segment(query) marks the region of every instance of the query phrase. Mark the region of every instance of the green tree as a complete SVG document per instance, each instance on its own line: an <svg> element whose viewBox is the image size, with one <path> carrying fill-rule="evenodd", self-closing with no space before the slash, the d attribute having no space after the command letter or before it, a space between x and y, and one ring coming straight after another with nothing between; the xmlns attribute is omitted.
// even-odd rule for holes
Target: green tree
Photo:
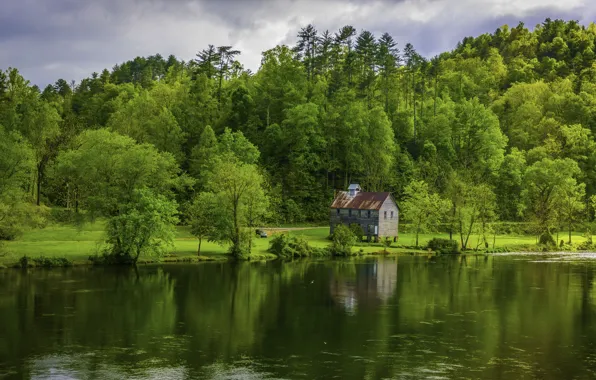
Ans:
<svg viewBox="0 0 596 380"><path fill-rule="evenodd" d="M568 230L568 243L572 244L572 231L574 224L584 215L582 214L586 207L585 200L585 183L577 183L574 178L566 178L562 184L558 187L554 196L555 198L555 213L558 224L564 224Z"/></svg>
<svg viewBox="0 0 596 380"><path fill-rule="evenodd" d="M130 138L104 129L84 131L75 141L75 148L61 153L57 158L56 172L79 190L81 203L88 218L107 217L107 231L111 252L118 260L136 262L141 254L163 253L164 244L171 240L171 228L176 221L176 203L172 200L175 190L190 184L185 177L179 175L179 169L174 158L171 154L159 151L151 144L138 144Z"/></svg>
<svg viewBox="0 0 596 380"><path fill-rule="evenodd" d="M194 147L192 149L189 166L189 172L193 177L198 179L197 184L200 188L204 187L205 177L206 173L210 170L211 163L213 159L217 154L217 139L213 130L208 124L204 129L202 133L198 144Z"/></svg>
<svg viewBox="0 0 596 380"><path fill-rule="evenodd" d="M215 222L217 219L218 205L214 197L213 193L208 193L204 192L198 194L193 198L192 202L186 210L188 222L190 225L191 234L199 240L198 244L197 255L200 256L201 252L201 244L203 240L211 238L215 233L216 226Z"/></svg>
<svg viewBox="0 0 596 380"><path fill-rule="evenodd" d="M172 112L165 106L158 104L148 91L143 91L129 101L111 116L108 122L108 127L113 131L124 135L128 135L140 143L150 143L157 147L160 151L172 153L181 163L183 157L181 149L183 141L185 137Z"/></svg>
<svg viewBox="0 0 596 380"><path fill-rule="evenodd" d="M580 174L580 170L576 162L570 159L554 159L545 158L528 167L524 177L524 188L522 195L524 202L524 213L526 217L535 222L539 233L541 237L540 242L545 244L552 241L552 229L556 224L556 215L558 195L567 193L576 195L577 186L576 177Z"/></svg>
<svg viewBox="0 0 596 380"><path fill-rule="evenodd" d="M220 242L230 244L230 253L234 256L240 258L249 257L251 252L252 236L250 232L246 233L246 227L256 224L266 213L268 205L268 199L263 188L263 178L256 165L242 162L229 154L216 161L208 178L206 189L213 194L217 209L215 223L216 227L213 239Z"/></svg>
<svg viewBox="0 0 596 380"><path fill-rule="evenodd" d="M26 227L36 227L44 225L47 209L33 206L31 197L27 193L27 186L30 182L30 178L35 172L35 158L33 150L28 142L17 131L7 132L0 124L0 240L11 240L17 237Z"/></svg>
<svg viewBox="0 0 596 380"><path fill-rule="evenodd" d="M109 218L106 226L107 242L110 246L110 252L119 263L129 262L136 264L141 254L145 256L162 256L169 248L173 247L174 226L178 221L176 203L163 195L157 194L146 188L133 189L132 199L119 205L118 213Z"/></svg>
<svg viewBox="0 0 596 380"><path fill-rule="evenodd" d="M341 256L348 256L352 255L352 248L355 243L357 238L349 227L342 224L340 224L333 230L331 249L334 255Z"/></svg>
<svg viewBox="0 0 596 380"><path fill-rule="evenodd" d="M437 194L430 191L428 185L423 181L417 181L412 181L404 190L404 199L401 203L404 218L412 223L415 233L415 243L418 248L419 245L419 233L429 231L436 227L448 209L448 203Z"/></svg>

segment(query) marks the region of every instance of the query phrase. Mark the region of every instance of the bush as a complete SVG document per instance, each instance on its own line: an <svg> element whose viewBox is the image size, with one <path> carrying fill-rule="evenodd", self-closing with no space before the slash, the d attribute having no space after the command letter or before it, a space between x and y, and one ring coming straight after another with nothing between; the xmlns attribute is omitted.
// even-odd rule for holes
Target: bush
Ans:
<svg viewBox="0 0 596 380"><path fill-rule="evenodd" d="M72 266L72 261L64 257L45 257L41 256L36 258L29 259L27 256L23 256L19 261L20 268L26 268L31 266L51 268L52 267L67 267Z"/></svg>
<svg viewBox="0 0 596 380"><path fill-rule="evenodd" d="M0 225L0 240L12 241L22 235L22 229L17 226L14 226Z"/></svg>
<svg viewBox="0 0 596 380"><path fill-rule="evenodd" d="M313 256L324 256L328 254L324 249L315 248L310 246L305 238L301 236L291 236L284 233L273 235L270 241L268 252L272 253L279 257L284 258L306 257Z"/></svg>
<svg viewBox="0 0 596 380"><path fill-rule="evenodd" d="M332 254L338 256L352 256L352 248L356 241L356 237L350 229L344 225L338 225L335 229L332 235L332 239L331 250Z"/></svg>
<svg viewBox="0 0 596 380"><path fill-rule="evenodd" d="M51 208L49 214L49 218L52 222L59 223L80 223L84 216L82 212L76 213L73 209L59 208Z"/></svg>
<svg viewBox="0 0 596 380"><path fill-rule="evenodd" d="M351 228L350 229L358 241L361 241L363 236L364 236L364 231L361 226L360 224L352 223L349 228Z"/></svg>
<svg viewBox="0 0 596 380"><path fill-rule="evenodd" d="M427 248L439 254L459 254L460 252L459 244L456 240L452 240L439 238L434 238L427 243Z"/></svg>
<svg viewBox="0 0 596 380"><path fill-rule="evenodd" d="M553 236L547 230L540 235L539 240L539 245L542 245L548 247L556 247L557 245L555 240Z"/></svg>

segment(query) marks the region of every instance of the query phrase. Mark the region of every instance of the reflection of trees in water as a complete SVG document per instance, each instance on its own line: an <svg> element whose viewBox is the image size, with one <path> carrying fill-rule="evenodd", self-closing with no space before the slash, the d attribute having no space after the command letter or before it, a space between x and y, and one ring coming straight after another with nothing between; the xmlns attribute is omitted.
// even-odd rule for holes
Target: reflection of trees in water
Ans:
<svg viewBox="0 0 596 380"><path fill-rule="evenodd" d="M199 266L192 276L188 277L185 288L180 290L185 294L181 301L185 304L183 317L186 334L193 336L189 343L189 355L195 355L194 359L188 358L194 364L203 364L219 358L225 360L237 354L250 351L251 347L262 339L266 325L274 321L280 283L280 274L269 265L260 263L237 262L230 264L206 265Z"/></svg>
<svg viewBox="0 0 596 380"><path fill-rule="evenodd" d="M136 273L118 268L89 268L37 271L31 277L18 271L0 271L0 337L0 359L15 364L22 357L45 357L64 348L74 364L60 359L55 366L69 366L100 377L105 373L131 375L130 363L138 363L148 378L160 368L187 369L189 378L208 370L220 375L234 373L233 367L245 374L267 370L285 377L301 371L311 378L332 373L359 378L395 378L407 370L413 377L458 375L476 378L506 377L543 377L549 373L565 373L582 377L595 355L590 346L596 335L593 283L594 266L553 263L533 263L498 257L445 257L429 260L425 257L402 257L368 261L348 260L218 264L164 266L162 270L145 266ZM73 351L93 352L94 356L74 356ZM277 360L287 365L268 368ZM50 362L40 361L38 369Z"/></svg>
<svg viewBox="0 0 596 380"><path fill-rule="evenodd" d="M9 363L20 363L21 358L44 354L48 350L63 352L78 352L90 350L101 350L101 357L89 356L87 364L91 368L99 366L102 361L126 362L138 360L137 352L141 351L148 355L162 353L162 347L156 337L172 334L176 320L176 309L174 303L174 281L160 269L143 269L139 275L130 268L78 268L67 270L33 270L29 274L15 271L1 278L12 282L7 286L11 293L2 293L0 305L2 323L0 333L7 340L0 340L0 357L7 358Z"/></svg>

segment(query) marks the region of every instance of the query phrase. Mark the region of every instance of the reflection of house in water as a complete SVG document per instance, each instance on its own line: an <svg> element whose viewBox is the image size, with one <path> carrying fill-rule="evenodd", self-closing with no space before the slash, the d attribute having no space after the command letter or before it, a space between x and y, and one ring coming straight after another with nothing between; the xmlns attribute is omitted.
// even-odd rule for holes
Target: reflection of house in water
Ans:
<svg viewBox="0 0 596 380"><path fill-rule="evenodd" d="M385 303L394 293L396 287L398 263L397 258L388 258L373 261L361 264L350 263L346 263L334 269L330 285L330 292L335 301L342 305L348 314L354 314L358 308L375 307L382 303ZM346 271L346 266L350 266L350 270Z"/></svg>

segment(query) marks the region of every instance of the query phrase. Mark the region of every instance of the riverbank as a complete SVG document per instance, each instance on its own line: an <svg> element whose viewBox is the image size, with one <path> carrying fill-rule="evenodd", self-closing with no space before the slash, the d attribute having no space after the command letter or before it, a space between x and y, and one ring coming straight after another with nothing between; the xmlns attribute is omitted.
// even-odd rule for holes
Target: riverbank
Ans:
<svg viewBox="0 0 596 380"><path fill-rule="evenodd" d="M72 265L90 265L89 257L100 252L103 247L104 224L99 221L78 228L68 225L54 225L41 229L27 231L17 240L4 243L0 249L0 267L12 267L20 264L20 260L25 256L31 259L43 257L48 260L65 259ZM201 254L197 255L198 240L190 234L189 229L185 227L177 227L173 250L163 258L141 257L139 264L162 262L180 262L225 261L231 259L227 254L227 247L212 242L202 241ZM300 226L281 226L283 227L266 228L269 238L254 237L251 260L269 260L277 257L268 252L270 238L275 233L286 233L303 236L312 247L323 248L330 244L327 238L329 231L328 227ZM398 242L385 249L380 243L359 243L352 249L366 255L385 254L389 255L412 254L425 254L427 250L415 248L415 235L410 233L401 233ZM536 250L536 240L534 236L502 235L496 237L494 247L489 247L488 252L508 252ZM448 238L447 234L434 233L436 234L420 234L419 245L424 247L429 240L435 237ZM585 239L578 233L573 235L574 243L582 243ZM472 249L478 245L478 237L474 236L470 239ZM483 250L469 252L474 253L487 252Z"/></svg>

